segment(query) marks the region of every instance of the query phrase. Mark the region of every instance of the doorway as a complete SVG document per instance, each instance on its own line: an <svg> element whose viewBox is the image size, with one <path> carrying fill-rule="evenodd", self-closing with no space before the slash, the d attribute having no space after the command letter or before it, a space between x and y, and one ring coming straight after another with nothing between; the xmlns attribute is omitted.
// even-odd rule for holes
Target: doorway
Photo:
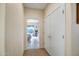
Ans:
<svg viewBox="0 0 79 59"><path fill-rule="evenodd" d="M27 37L26 38L26 42L27 40L26 45L26 49L35 49L39 48L39 20L33 19L27 19L26 22L25 32Z"/></svg>
<svg viewBox="0 0 79 59"><path fill-rule="evenodd" d="M64 56L65 54L65 4L62 4L62 5L55 9L55 11L51 13L51 14L47 16L47 19L46 17L44 21L44 25L45 31L44 29L45 33L45 48L50 55L55 56Z"/></svg>

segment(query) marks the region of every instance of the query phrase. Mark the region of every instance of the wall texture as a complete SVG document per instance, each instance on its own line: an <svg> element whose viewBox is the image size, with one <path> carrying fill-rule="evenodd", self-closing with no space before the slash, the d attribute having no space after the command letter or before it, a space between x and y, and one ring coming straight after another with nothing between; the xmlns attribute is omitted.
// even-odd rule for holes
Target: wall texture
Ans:
<svg viewBox="0 0 79 59"><path fill-rule="evenodd" d="M3 55L5 55L5 4L1 4L0 2L0 56Z"/></svg>
<svg viewBox="0 0 79 59"><path fill-rule="evenodd" d="M24 14L25 20L28 19L35 19L39 20L39 25L40 29L39 27L40 35L40 48L43 48L44 46L44 36L43 27L44 29L43 24L43 11L41 10L29 8L24 8Z"/></svg>
<svg viewBox="0 0 79 59"><path fill-rule="evenodd" d="M6 29L5 27L6 31L6 35L5 44L6 55L16 56L19 55L23 55L24 49L24 42L23 44L24 40L24 25L23 12L23 8L22 4L19 3L15 4L17 3L13 4L12 4L8 3L10 4L6 4Z"/></svg>

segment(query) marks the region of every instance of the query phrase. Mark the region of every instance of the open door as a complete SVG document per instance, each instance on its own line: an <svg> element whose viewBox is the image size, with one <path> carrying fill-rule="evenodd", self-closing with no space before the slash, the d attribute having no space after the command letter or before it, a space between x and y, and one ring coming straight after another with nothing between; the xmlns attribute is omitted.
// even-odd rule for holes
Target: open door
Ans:
<svg viewBox="0 0 79 59"><path fill-rule="evenodd" d="M26 34L24 35L28 36L26 38L26 50L29 49L35 49L39 48L39 20L31 19L27 19L26 21L26 25L27 24L25 28L25 32Z"/></svg>

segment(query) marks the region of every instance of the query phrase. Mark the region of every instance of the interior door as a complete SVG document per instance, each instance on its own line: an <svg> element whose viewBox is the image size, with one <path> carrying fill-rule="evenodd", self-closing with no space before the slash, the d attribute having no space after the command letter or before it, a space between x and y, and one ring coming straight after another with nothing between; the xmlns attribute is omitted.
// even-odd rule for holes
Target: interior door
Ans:
<svg viewBox="0 0 79 59"><path fill-rule="evenodd" d="M51 55L60 56L66 55L65 54L65 37L64 39L65 35L65 5L64 4L62 5L54 11L51 15L51 22L50 20L51 24L50 22L51 25L51 29L50 27L51 31L51 38L52 36L51 43L51 53L50 51Z"/></svg>
<svg viewBox="0 0 79 59"><path fill-rule="evenodd" d="M51 26L50 21L50 16L48 16L44 21L44 28L45 40L45 48L50 55L50 48L51 50L50 46L51 48L51 43L50 38L51 40L50 33L50 24Z"/></svg>

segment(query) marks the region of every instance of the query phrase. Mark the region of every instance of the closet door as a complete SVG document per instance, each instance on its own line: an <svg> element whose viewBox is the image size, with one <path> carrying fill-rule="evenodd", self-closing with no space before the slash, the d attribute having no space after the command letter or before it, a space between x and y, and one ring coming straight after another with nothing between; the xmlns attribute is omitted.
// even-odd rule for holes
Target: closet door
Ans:
<svg viewBox="0 0 79 59"><path fill-rule="evenodd" d="M50 51L51 47L50 49L51 45L50 47L51 43L50 45L51 41L49 40L51 40L50 33L50 24L51 26L50 21L50 16L49 16L45 18L44 21L44 30L45 38L44 36L45 40L44 38L45 44L45 48L50 55Z"/></svg>
<svg viewBox="0 0 79 59"><path fill-rule="evenodd" d="M51 22L50 20L51 24L50 22L51 26L50 30L51 28L51 38L52 36L51 45L51 55L60 56L66 55L65 54L65 37L64 39L65 35L65 5L63 5L61 6L54 11L51 15Z"/></svg>

